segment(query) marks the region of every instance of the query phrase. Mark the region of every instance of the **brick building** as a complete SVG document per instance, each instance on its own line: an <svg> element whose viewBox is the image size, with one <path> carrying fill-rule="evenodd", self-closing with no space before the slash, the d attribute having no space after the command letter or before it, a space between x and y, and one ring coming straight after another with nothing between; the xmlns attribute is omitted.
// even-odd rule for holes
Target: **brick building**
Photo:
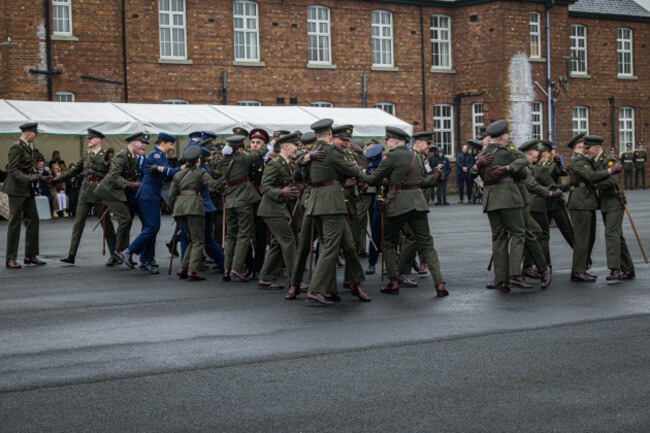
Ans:
<svg viewBox="0 0 650 433"><path fill-rule="evenodd" d="M154 103L300 105L318 104L345 107L378 106L413 124L416 131L435 128L437 141L453 157L462 141L473 136L476 127L507 116L512 122L516 144L532 136L547 138L552 130L561 150L574 132L584 131L605 136L608 143L648 141L650 102L650 14L631 0L421 0L369 1L249 0L20 0L0 3L0 99L97 101ZM555 128L550 123L548 89L555 100ZM545 30L550 27L550 54Z"/></svg>

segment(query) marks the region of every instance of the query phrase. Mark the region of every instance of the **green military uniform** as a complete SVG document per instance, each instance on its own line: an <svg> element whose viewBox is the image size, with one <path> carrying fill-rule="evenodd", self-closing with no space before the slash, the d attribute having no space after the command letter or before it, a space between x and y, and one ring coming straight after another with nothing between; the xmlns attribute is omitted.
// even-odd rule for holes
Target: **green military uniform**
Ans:
<svg viewBox="0 0 650 433"><path fill-rule="evenodd" d="M647 159L646 151L642 149L639 149L634 151L635 173L635 189L639 187L639 177L641 177L641 186L644 190L645 188L646 181L645 176L645 167Z"/></svg>
<svg viewBox="0 0 650 433"><path fill-rule="evenodd" d="M31 179L38 174L34 167L34 154L31 145L21 138L10 147L8 157L8 172L3 187L3 192L8 195L8 199L10 211L10 216L7 228L6 251L6 262L16 261L19 242L21 220L25 225L25 259L35 258L39 253L39 219L34 197L36 193ZM28 131L37 132L37 123L28 123L20 127L23 132ZM7 267L20 267L18 265L10 266L8 262ZM40 176L38 180L42 181L44 177Z"/></svg>
<svg viewBox="0 0 650 433"><path fill-rule="evenodd" d="M548 265L551 266L550 245L550 220L549 222L547 203L551 200L558 201L558 199L546 196L531 194L530 199L529 209L531 217L536 221L541 230L541 234L539 241L544 257ZM547 166L543 164L535 164L533 167L533 176L536 183L546 188L555 188L555 185L551 177L550 172ZM525 261L525 265L529 266L533 263Z"/></svg>
<svg viewBox="0 0 650 433"><path fill-rule="evenodd" d="M621 155L621 162L623 165L624 175L625 189L629 190L633 189L633 181L634 163L635 153L631 149L631 145L627 145L628 150Z"/></svg>
<svg viewBox="0 0 650 433"><path fill-rule="evenodd" d="M574 231L571 220L569 218L565 203L550 197L546 199L548 219L554 221L565 240L572 249L574 245ZM548 170L554 185L564 192L568 192L571 186L567 183L562 183L562 176L566 176L568 173L563 166L560 156L553 152L544 165ZM542 142L551 153L553 146L551 142L542 139ZM584 137L583 132L576 137Z"/></svg>

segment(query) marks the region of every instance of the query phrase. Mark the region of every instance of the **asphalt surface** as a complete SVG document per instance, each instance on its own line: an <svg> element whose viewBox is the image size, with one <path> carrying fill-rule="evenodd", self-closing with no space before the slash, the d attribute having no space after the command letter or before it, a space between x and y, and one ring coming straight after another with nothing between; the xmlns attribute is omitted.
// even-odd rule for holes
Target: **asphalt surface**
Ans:
<svg viewBox="0 0 650 433"><path fill-rule="evenodd" d="M189 282L166 276L169 255L164 245L173 230L170 217L164 217L156 255L164 272L155 276L121 267L106 268L100 251L101 231L93 232L90 218L74 267L58 262L67 252L73 220L41 221L41 257L50 262L44 267L25 266L20 270L0 269L0 431L242 431L333 431L484 432L505 431L650 432L650 318L649 273L627 220L623 228L638 270L636 280L607 284L603 228L599 223L592 271L600 276L595 284L570 283L571 252L556 229L552 229L553 282L549 288L503 294L484 288L492 276L486 269L491 254L489 224L479 205L431 206L431 226L450 296L436 299L431 277L415 277L421 287L402 289L399 296L381 295L379 275L369 276L363 286L373 298L371 303L359 303L348 292L342 292L343 301L334 308L310 308L302 301L283 301L283 291L260 291L254 283L222 282L220 275L207 272L207 282ZM628 192L632 214L644 244L650 246L650 191ZM0 222L0 250L4 251L7 222Z"/></svg>

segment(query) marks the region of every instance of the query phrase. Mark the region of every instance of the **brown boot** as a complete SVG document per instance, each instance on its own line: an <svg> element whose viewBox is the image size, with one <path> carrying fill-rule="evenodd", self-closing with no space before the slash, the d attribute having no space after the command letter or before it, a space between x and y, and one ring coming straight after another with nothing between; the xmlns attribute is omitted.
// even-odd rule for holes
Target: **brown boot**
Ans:
<svg viewBox="0 0 650 433"><path fill-rule="evenodd" d="M206 278L202 276L197 273L189 272L188 275L188 281L204 281Z"/></svg>
<svg viewBox="0 0 650 433"><path fill-rule="evenodd" d="M360 283L354 283L351 288L350 290L352 295L356 296L362 302L370 302L371 300L370 296L363 290Z"/></svg>
<svg viewBox="0 0 650 433"><path fill-rule="evenodd" d="M612 269L610 273L606 278L607 281L619 280L623 279L624 274L618 269Z"/></svg>
<svg viewBox="0 0 650 433"><path fill-rule="evenodd" d="M188 270L184 268L181 268L177 273L180 279L187 279L188 277Z"/></svg>
<svg viewBox="0 0 650 433"><path fill-rule="evenodd" d="M418 283L414 280L405 274L399 274L398 280L400 284L401 284L407 287L418 287Z"/></svg>
<svg viewBox="0 0 650 433"><path fill-rule="evenodd" d="M428 268L426 263L420 262L419 271L418 269L418 274L425 274L428 272Z"/></svg>
<svg viewBox="0 0 650 433"><path fill-rule="evenodd" d="M510 291L510 284L507 282L501 282L499 283L498 284L498 288L500 292L505 293L509 293Z"/></svg>
<svg viewBox="0 0 650 433"><path fill-rule="evenodd" d="M535 269L531 267L523 267L522 270L522 276L527 277L538 279L542 277L541 276L540 272Z"/></svg>
<svg viewBox="0 0 650 433"><path fill-rule="evenodd" d="M486 284L486 288L489 289L497 289L499 286L499 282L496 281L496 279L493 279L492 281Z"/></svg>
<svg viewBox="0 0 650 433"><path fill-rule="evenodd" d="M285 295L285 300L295 300L297 297L301 292L301 288L299 286L295 286L291 285L289 290Z"/></svg>
<svg viewBox="0 0 650 433"><path fill-rule="evenodd" d="M381 293L394 295L398 295L399 293L399 280L396 278L391 278L389 282L386 286L381 289Z"/></svg>
<svg viewBox="0 0 650 433"><path fill-rule="evenodd" d="M442 283L437 285L436 284L435 290L436 288L436 293L438 297L444 297L449 295L449 293L446 288L444 283Z"/></svg>
<svg viewBox="0 0 650 433"><path fill-rule="evenodd" d="M542 289L543 289L547 288L550 284L552 279L551 274L551 267L547 266L546 270L542 273L541 278L541 285Z"/></svg>
<svg viewBox="0 0 650 433"><path fill-rule="evenodd" d="M595 282L596 278L586 273L572 273L571 276L571 281L578 282Z"/></svg>
<svg viewBox="0 0 650 433"><path fill-rule="evenodd" d="M509 282L508 282L510 286L517 286L524 289L530 289L534 287L530 284L526 283L524 279L520 276L511 276Z"/></svg>
<svg viewBox="0 0 650 433"><path fill-rule="evenodd" d="M75 256L71 255L68 255L66 258L60 259L60 261L66 263L70 264L74 264L75 262Z"/></svg>

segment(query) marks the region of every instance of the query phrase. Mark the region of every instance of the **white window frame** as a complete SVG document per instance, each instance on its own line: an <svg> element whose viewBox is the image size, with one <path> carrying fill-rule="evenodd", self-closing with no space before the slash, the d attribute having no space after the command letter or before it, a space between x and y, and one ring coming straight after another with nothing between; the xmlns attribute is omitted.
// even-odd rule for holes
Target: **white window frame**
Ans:
<svg viewBox="0 0 650 433"><path fill-rule="evenodd" d="M161 59L180 60L187 60L187 25L186 12L186 0L158 0L159 18L159 47ZM164 35L167 31L169 39ZM169 49L168 53L165 52Z"/></svg>
<svg viewBox="0 0 650 433"><path fill-rule="evenodd" d="M531 126L532 124L531 137L533 139L544 139L543 128L543 103L540 101L533 101L531 105Z"/></svg>
<svg viewBox="0 0 650 433"><path fill-rule="evenodd" d="M448 157L453 158L455 154L454 135L453 105L449 104L434 104L434 141L438 147L442 147L445 153Z"/></svg>
<svg viewBox="0 0 650 433"><path fill-rule="evenodd" d="M320 5L308 5L307 11L308 47L308 63L316 65L332 65L331 39L331 11L329 7Z"/></svg>
<svg viewBox="0 0 650 433"><path fill-rule="evenodd" d="M617 66L618 76L632 77L634 72L633 65L633 30L629 28L622 28L617 28ZM630 69L626 71L627 67Z"/></svg>
<svg viewBox="0 0 650 433"><path fill-rule="evenodd" d="M393 22L393 16L392 12L384 10L373 10L371 13L371 28L372 50L373 66L378 67L394 67Z"/></svg>
<svg viewBox="0 0 650 433"><path fill-rule="evenodd" d="M572 109L572 131L574 136L579 133L589 134L589 108L586 106L573 106Z"/></svg>
<svg viewBox="0 0 650 433"><path fill-rule="evenodd" d="M334 104L332 102L328 101L314 101L310 103L310 106L315 107L320 107L329 108L334 107Z"/></svg>
<svg viewBox="0 0 650 433"><path fill-rule="evenodd" d="M472 103L472 118L473 134L473 138L478 138L480 130L480 127L484 126L484 106L482 102Z"/></svg>
<svg viewBox="0 0 650 433"><path fill-rule="evenodd" d="M379 102L374 104L374 107L382 110L394 116L396 116L396 104L391 102Z"/></svg>
<svg viewBox="0 0 650 433"><path fill-rule="evenodd" d="M531 11L529 17L530 50L530 58L533 58L537 59L541 58L541 14L536 11Z"/></svg>
<svg viewBox="0 0 650 433"><path fill-rule="evenodd" d="M233 5L234 53L235 61L242 62L260 62L259 24L259 3L248 0L234 0ZM237 42L238 36L242 38L241 43ZM249 12L254 8L254 14ZM236 11L240 6L241 12ZM241 20L240 24L238 27L238 20ZM243 56L241 51L243 49Z"/></svg>
<svg viewBox="0 0 650 433"><path fill-rule="evenodd" d="M431 16L431 20L432 24L430 28L431 32L432 54L432 64L431 68L434 70L450 70L452 67L451 36L451 17L447 15L436 14ZM441 21L447 22L445 26Z"/></svg>
<svg viewBox="0 0 650 433"><path fill-rule="evenodd" d="M255 100L240 100L236 102L237 107L238 106L262 106L262 105L261 101Z"/></svg>
<svg viewBox="0 0 650 433"><path fill-rule="evenodd" d="M52 0L52 27L54 35L63 36L73 36L72 8L72 0ZM67 23L68 30L61 30L58 26L63 24L64 28ZM63 12L67 12L67 16L62 17L59 15Z"/></svg>
<svg viewBox="0 0 650 433"><path fill-rule="evenodd" d="M184 99L174 98L170 99L168 99L162 100L162 104L173 105L188 105L189 103L189 101Z"/></svg>
<svg viewBox="0 0 650 433"><path fill-rule="evenodd" d="M587 28L585 25L579 24L572 24L571 27L570 43L571 55L571 74L582 75L588 75L588 51Z"/></svg>
<svg viewBox="0 0 650 433"><path fill-rule="evenodd" d="M56 92L55 97L55 101L58 102L75 102L76 98L74 92L69 92L65 91L63 92Z"/></svg>
<svg viewBox="0 0 650 433"><path fill-rule="evenodd" d="M628 143L632 144L632 150L635 150L635 109L632 107L619 107L619 135L620 153L624 152Z"/></svg>

